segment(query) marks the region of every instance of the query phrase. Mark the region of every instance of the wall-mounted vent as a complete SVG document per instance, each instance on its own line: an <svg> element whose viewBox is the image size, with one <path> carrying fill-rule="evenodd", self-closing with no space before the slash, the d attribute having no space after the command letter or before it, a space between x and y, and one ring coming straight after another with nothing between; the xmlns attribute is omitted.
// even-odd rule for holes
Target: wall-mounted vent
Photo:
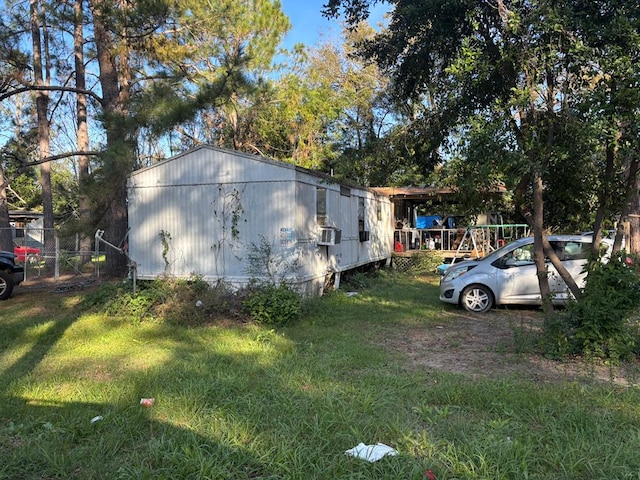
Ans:
<svg viewBox="0 0 640 480"><path fill-rule="evenodd" d="M341 230L336 228L330 227L322 227L319 238L317 244L320 245L335 245L341 243Z"/></svg>
<svg viewBox="0 0 640 480"><path fill-rule="evenodd" d="M359 231L359 241L362 242L366 242L370 240L370 231Z"/></svg>

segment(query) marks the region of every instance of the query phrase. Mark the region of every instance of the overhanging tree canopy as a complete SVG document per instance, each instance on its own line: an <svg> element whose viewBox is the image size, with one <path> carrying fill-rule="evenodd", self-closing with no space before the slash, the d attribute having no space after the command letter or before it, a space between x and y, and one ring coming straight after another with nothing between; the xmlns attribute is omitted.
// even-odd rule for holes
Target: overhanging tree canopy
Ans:
<svg viewBox="0 0 640 480"><path fill-rule="evenodd" d="M563 190L578 198L600 198L598 222L614 215L616 189L615 174L623 171L634 173L633 160L621 147L626 143L638 146L637 134L620 127L637 118L640 102L628 93L639 85L636 70L627 68L639 59L639 5L618 0L605 2L559 1L395 0L388 29L361 45L361 54L372 60L392 76L397 96L416 105L415 123L425 125L424 132L438 140L438 148L447 143L460 144L459 139L473 139L465 145L478 147L477 140L500 131L493 139L495 155L471 159L489 165L497 172L508 174L520 208L532 227L536 238L536 257L542 295L549 293L544 258L548 254L577 297L579 292L546 242L544 233L549 224L550 215L545 215L545 199L559 198ZM367 16L369 7L378 2L362 0L328 0L325 12L331 17L343 12L352 26ZM596 245L600 225L596 223Z"/></svg>

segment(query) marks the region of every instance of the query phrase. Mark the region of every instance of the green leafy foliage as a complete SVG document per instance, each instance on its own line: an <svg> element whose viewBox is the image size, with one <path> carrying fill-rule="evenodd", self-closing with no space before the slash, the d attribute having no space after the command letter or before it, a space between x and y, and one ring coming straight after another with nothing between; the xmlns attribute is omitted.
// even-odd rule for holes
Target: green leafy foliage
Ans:
<svg viewBox="0 0 640 480"><path fill-rule="evenodd" d="M366 289L371 287L373 279L375 278L376 272L368 270L369 271L362 271L354 270L353 272L349 272L349 274L344 276L341 285L343 289L353 290Z"/></svg>
<svg viewBox="0 0 640 480"><path fill-rule="evenodd" d="M272 243L264 235L258 235L258 242L251 242L249 252L247 255L247 272L253 280L253 284L259 284L263 282L270 284L286 283L288 274L295 272L300 266L296 257L292 259L288 252L282 253L276 252Z"/></svg>
<svg viewBox="0 0 640 480"><path fill-rule="evenodd" d="M358 53L375 64L391 79L391 86L401 107L394 112L404 132L423 131L422 135L407 135L406 149L412 163L434 169L429 155L445 154L442 180L459 191L465 210L487 207L474 199L483 191L502 184L513 193L515 214L528 216L540 211L543 223L533 229L573 232L593 229L593 223L616 221L626 201L637 193L629 165L637 162L638 142L638 54L639 4L620 1L602 2L460 2L408 0L394 3L386 26L373 37L358 44ZM352 29L369 16L370 8L379 3L372 0L328 0L324 13L329 17L343 16ZM540 176L544 184L544 195L534 196L532 180Z"/></svg>
<svg viewBox="0 0 640 480"><path fill-rule="evenodd" d="M640 279L638 268L638 257L621 252L613 255L608 263L594 262L588 273L587 280L583 295L579 302L570 303L566 310L557 313L545 322L545 331L543 337L543 347L546 353L554 355L585 354L615 360L637 354L640 347L640 338L630 319L640 305Z"/></svg>
<svg viewBox="0 0 640 480"><path fill-rule="evenodd" d="M108 283L103 285L97 290L86 296L83 301L83 305L88 308L96 309L109 315L121 317L131 317L136 320L139 321L153 317L152 307L162 299L162 295L165 290L165 285L159 280L147 283L140 283L135 294L133 291L131 283Z"/></svg>
<svg viewBox="0 0 640 480"><path fill-rule="evenodd" d="M242 310L255 321L260 324L276 326L283 326L300 316L302 307L301 295L288 282L288 276L298 268L297 260L292 260L285 255L276 255L271 242L261 235L257 243L252 242L247 257L248 266L247 271L252 279L249 285L242 293Z"/></svg>
<svg viewBox="0 0 640 480"><path fill-rule="evenodd" d="M302 310L302 303L300 294L294 290L291 286L284 284L263 283L250 288L248 293L242 304L244 311L251 316L253 320L260 324L276 326L283 326L298 318Z"/></svg>
<svg viewBox="0 0 640 480"><path fill-rule="evenodd" d="M25 168L22 159L33 154L33 145L37 145L36 128L24 128L15 132L14 137L9 139L0 150L0 161L4 176L11 179L11 188L6 192L9 209L33 209L42 203L40 186L38 182L37 172L35 168Z"/></svg>
<svg viewBox="0 0 640 480"><path fill-rule="evenodd" d="M227 319L237 319L241 317L241 297L224 283L211 285L198 276L185 280L174 279L167 277L148 282L138 282L135 293L131 283L107 283L85 297L82 306L111 316L128 319L133 323L154 320L160 320L170 324L190 326L202 325L223 317Z"/></svg>

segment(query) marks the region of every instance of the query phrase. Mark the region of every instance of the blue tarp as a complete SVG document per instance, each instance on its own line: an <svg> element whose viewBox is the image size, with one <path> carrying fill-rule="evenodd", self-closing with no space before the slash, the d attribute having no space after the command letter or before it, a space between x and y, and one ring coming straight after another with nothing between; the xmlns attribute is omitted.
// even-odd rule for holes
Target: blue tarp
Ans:
<svg viewBox="0 0 640 480"><path fill-rule="evenodd" d="M439 222L441 221L441 216L437 215L433 215L429 216L418 216L416 222L416 228L421 229L426 229L430 228L437 227Z"/></svg>

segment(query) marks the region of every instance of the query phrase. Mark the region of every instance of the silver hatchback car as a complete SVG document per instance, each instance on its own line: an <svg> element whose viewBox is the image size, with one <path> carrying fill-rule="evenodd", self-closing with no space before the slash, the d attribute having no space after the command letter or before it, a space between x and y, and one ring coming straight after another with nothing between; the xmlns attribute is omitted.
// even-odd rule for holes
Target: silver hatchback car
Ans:
<svg viewBox="0 0 640 480"><path fill-rule="evenodd" d="M533 258L533 236L518 239L484 257L474 260L455 263L446 269L440 281L440 300L447 303L460 305L469 311L481 313L486 312L496 305L516 304L521 305L541 305L541 297L536 268ZM592 237L585 235L554 235L547 238L565 267L575 280L579 287L583 287L586 275L584 269L591 249ZM550 288L553 295L553 302L559 304L565 303L572 297L570 291L549 260L547 260Z"/></svg>

